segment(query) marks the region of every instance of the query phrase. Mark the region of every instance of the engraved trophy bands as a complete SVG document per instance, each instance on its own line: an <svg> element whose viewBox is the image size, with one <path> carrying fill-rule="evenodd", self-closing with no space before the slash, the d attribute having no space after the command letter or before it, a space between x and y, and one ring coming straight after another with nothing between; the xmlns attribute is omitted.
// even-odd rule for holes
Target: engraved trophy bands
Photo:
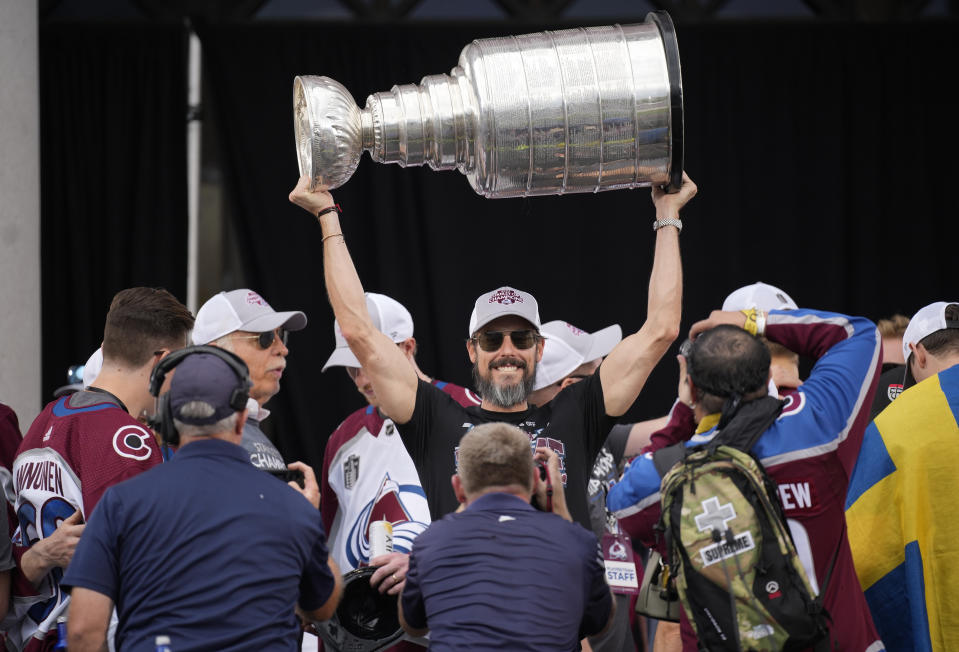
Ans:
<svg viewBox="0 0 959 652"><path fill-rule="evenodd" d="M677 189L682 179L683 139L682 85L678 47L672 20L664 11L650 12L642 24L580 28L474 41L464 48L452 73L425 76L419 85L400 85L368 97L365 109L360 109L344 86L327 77L299 76L294 79L294 118L299 171L312 177L311 189L339 187L352 176L365 149L377 161L405 166L427 164L435 170L460 169L477 193L492 198L588 192L656 185Z"/></svg>

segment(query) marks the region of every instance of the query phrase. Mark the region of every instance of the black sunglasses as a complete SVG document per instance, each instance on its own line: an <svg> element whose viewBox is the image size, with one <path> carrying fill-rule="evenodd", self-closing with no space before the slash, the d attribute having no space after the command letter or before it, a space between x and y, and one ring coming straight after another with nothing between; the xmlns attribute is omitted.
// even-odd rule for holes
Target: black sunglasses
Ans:
<svg viewBox="0 0 959 652"><path fill-rule="evenodd" d="M287 344L289 332L282 327L275 330L263 332L256 335L244 336L237 337L234 339L256 339L260 348L265 350L270 348L278 336L284 346Z"/></svg>
<svg viewBox="0 0 959 652"><path fill-rule="evenodd" d="M540 337L539 333L531 329L523 329L525 330L503 331L491 331L483 332L469 339L476 344L484 351L489 352L494 352L498 350L502 347L504 340L504 336L509 336L514 347L521 350L525 350L531 348L539 341Z"/></svg>

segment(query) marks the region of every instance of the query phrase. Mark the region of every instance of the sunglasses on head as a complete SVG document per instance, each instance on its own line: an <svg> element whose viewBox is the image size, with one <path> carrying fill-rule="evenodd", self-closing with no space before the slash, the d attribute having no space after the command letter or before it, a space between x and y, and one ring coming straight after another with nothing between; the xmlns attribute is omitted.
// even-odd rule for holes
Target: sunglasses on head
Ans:
<svg viewBox="0 0 959 652"><path fill-rule="evenodd" d="M489 352L493 352L499 350L503 344L505 336L509 336L514 347L521 350L525 350L534 346L540 340L540 335L535 330L529 329L524 330L504 331L489 331L480 333L470 339L484 351Z"/></svg>
<svg viewBox="0 0 959 652"><path fill-rule="evenodd" d="M281 327L272 331L267 331L254 335L237 337L234 339L256 339L259 347L262 349L269 349L273 344L277 336L285 347L288 340L288 331Z"/></svg>

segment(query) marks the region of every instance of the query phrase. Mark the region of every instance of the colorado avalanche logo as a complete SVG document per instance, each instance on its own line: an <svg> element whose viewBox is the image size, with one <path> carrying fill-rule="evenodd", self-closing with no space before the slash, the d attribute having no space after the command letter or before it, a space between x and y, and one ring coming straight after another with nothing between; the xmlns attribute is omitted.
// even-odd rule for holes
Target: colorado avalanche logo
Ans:
<svg viewBox="0 0 959 652"><path fill-rule="evenodd" d="M617 560L626 560L628 557L625 546L617 540L609 547L608 552L610 559Z"/></svg>
<svg viewBox="0 0 959 652"><path fill-rule="evenodd" d="M354 569L369 563L369 530L371 522L384 520L389 521L393 528L393 551L409 553L414 539L429 526L429 511L425 494L419 485L400 485L385 474L376 497L366 505L350 528L346 543L346 558ZM421 515L422 520L416 520L416 515Z"/></svg>
<svg viewBox="0 0 959 652"><path fill-rule="evenodd" d="M266 307L269 307L266 301L257 293L253 291L249 291L246 296L246 303L253 305L258 305Z"/></svg>
<svg viewBox="0 0 959 652"><path fill-rule="evenodd" d="M806 400L804 392L798 391L789 391L782 397L785 402L781 413L781 417L792 416L802 411L805 406Z"/></svg>
<svg viewBox="0 0 959 652"><path fill-rule="evenodd" d="M117 430L113 436L113 448L119 455L123 457L140 461L148 459L152 455L152 450L148 443L152 435L142 427L134 425L126 425Z"/></svg>
<svg viewBox="0 0 959 652"><path fill-rule="evenodd" d="M524 299L519 293L512 289L503 289L495 292L489 299L489 303L498 303L502 305L511 305L515 303L523 303Z"/></svg>
<svg viewBox="0 0 959 652"><path fill-rule="evenodd" d="M577 336L581 336L586 334L584 331L571 324L564 322L569 331L573 334Z"/></svg>

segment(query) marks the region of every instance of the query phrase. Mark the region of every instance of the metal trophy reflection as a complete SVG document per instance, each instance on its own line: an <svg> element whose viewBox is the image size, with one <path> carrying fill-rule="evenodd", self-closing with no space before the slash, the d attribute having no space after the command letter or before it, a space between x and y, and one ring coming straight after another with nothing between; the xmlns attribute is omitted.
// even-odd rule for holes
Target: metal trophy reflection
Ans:
<svg viewBox="0 0 959 652"><path fill-rule="evenodd" d="M294 79L294 117L299 171L312 177L311 189L333 189L345 183L353 174L365 149L378 162L429 166L435 170L460 169L477 193L492 198L589 192L656 185L679 188L683 166L683 116L681 70L675 30L667 12L650 12L643 23L571 29L473 41L463 49L451 74L427 75L419 85L402 85L369 96L362 111L344 86L327 77L299 76Z"/></svg>

